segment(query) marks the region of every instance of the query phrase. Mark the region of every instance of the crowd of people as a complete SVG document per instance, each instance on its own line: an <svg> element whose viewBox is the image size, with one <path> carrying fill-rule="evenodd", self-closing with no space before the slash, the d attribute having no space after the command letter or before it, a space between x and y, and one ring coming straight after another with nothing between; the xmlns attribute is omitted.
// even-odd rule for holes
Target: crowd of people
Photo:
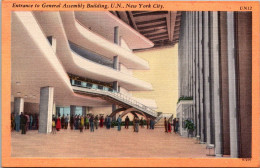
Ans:
<svg viewBox="0 0 260 168"><path fill-rule="evenodd" d="M176 134L178 132L179 124L178 118L174 118L171 123L171 119L169 119L167 120L165 116L164 121L164 125L166 134L167 133L171 133L172 131Z"/></svg>
<svg viewBox="0 0 260 168"><path fill-rule="evenodd" d="M37 130L39 126L38 117L38 115L36 114L24 114L22 111L21 114L16 114L12 113L11 116L11 130L19 132L21 130L22 130L21 132L22 134L26 134L26 131L31 130Z"/></svg>
<svg viewBox="0 0 260 168"><path fill-rule="evenodd" d="M82 133L85 128L85 130L90 129L91 132L94 132L95 129L101 128L105 126L109 130L112 126L112 118L107 115L104 119L104 115L95 115L91 114L83 115L73 115L69 116L68 113L66 116L64 115L56 117L54 114L52 117L52 133L54 134L62 129L68 129L69 126L71 130L78 130ZM22 130L21 134L26 134L26 130L38 130L39 124L38 114L24 114L23 111L20 115L18 114L14 115L12 112L11 117L11 127L12 131L14 130L18 132ZM148 117L145 121L143 118L139 119L136 115L133 120L133 128L134 132L139 132L139 125L143 129L146 123L147 129L154 129L155 121L154 119ZM177 118L172 119L174 120L164 118L165 133L171 132L178 133L179 122ZM120 114L117 120L117 126L118 131L121 131L121 126L123 122ZM130 120L128 116L126 116L124 123L126 129L128 129L130 124Z"/></svg>

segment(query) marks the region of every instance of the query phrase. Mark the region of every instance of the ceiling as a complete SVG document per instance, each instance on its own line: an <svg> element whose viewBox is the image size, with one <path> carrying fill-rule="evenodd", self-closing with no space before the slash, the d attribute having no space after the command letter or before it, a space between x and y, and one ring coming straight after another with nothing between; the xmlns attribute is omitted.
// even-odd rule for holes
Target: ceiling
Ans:
<svg viewBox="0 0 260 168"><path fill-rule="evenodd" d="M167 46L172 46L178 43L181 17L181 12L179 11L125 11L111 11L112 15L113 14L122 20L147 38L154 43L154 48L162 47Z"/></svg>

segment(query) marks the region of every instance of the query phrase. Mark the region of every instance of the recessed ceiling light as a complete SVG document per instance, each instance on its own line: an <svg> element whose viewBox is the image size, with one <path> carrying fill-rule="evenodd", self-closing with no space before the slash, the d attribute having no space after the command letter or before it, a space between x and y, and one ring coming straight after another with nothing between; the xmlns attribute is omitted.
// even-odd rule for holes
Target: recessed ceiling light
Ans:
<svg viewBox="0 0 260 168"><path fill-rule="evenodd" d="M29 96L25 95L24 98L27 98Z"/></svg>
<svg viewBox="0 0 260 168"><path fill-rule="evenodd" d="M16 82L16 85L20 85L22 83L20 82Z"/></svg>
<svg viewBox="0 0 260 168"><path fill-rule="evenodd" d="M20 93L22 92L17 92L18 95L22 94Z"/></svg>

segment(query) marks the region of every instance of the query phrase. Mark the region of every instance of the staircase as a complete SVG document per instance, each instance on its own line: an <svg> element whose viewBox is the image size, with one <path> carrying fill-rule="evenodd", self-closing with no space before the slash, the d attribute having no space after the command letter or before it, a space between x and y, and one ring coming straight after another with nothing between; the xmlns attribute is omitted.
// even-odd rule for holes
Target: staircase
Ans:
<svg viewBox="0 0 260 168"><path fill-rule="evenodd" d="M90 96L99 97L112 103L120 106L126 108L134 108L146 114L149 114L147 115L156 119L159 117L156 111L152 109L129 97L120 93L112 91L98 89L80 85L75 84L75 82L72 82L72 87L75 93L86 95Z"/></svg>

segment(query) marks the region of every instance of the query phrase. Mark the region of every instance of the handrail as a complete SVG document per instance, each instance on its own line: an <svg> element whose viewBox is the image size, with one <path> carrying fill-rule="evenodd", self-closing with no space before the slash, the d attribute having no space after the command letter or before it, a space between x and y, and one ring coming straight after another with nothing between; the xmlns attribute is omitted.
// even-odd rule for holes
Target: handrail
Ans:
<svg viewBox="0 0 260 168"><path fill-rule="evenodd" d="M109 96L115 99L120 100L125 103L132 106L133 107L134 107L139 110L143 111L153 116L157 117L157 112L154 110L144 105L137 101L132 99L127 96L124 95L124 94L116 92L112 92L104 90L97 89L88 87L84 87L81 85L72 84L72 86L82 87L86 89L90 89L88 90L95 93L97 93Z"/></svg>

